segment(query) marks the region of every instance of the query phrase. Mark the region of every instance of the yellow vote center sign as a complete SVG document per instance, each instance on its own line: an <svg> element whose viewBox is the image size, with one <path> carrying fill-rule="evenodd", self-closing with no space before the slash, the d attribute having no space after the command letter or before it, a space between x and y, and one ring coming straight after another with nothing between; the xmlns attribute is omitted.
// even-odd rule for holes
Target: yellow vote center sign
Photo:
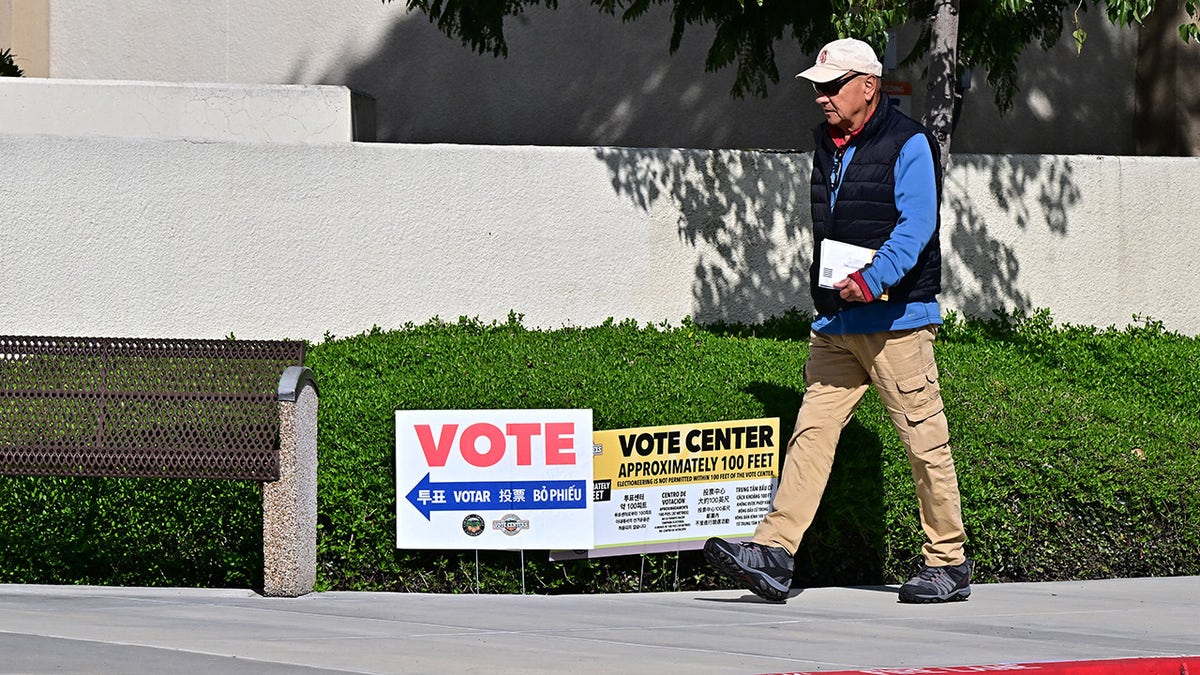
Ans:
<svg viewBox="0 0 1200 675"><path fill-rule="evenodd" d="M556 552L552 558L589 557L699 549L708 537L747 538L768 511L779 474L779 418L754 419L612 430L593 431L593 508L595 516L595 545L593 551Z"/></svg>

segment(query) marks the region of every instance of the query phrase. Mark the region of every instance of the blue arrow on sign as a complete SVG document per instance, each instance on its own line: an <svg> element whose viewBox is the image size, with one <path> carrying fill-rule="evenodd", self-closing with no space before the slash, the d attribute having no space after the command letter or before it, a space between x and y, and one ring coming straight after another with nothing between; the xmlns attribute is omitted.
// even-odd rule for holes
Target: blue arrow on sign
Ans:
<svg viewBox="0 0 1200 675"><path fill-rule="evenodd" d="M586 480L528 481L460 482L432 482L428 472L405 497L429 521L432 511L454 511L524 509L566 509L587 508Z"/></svg>

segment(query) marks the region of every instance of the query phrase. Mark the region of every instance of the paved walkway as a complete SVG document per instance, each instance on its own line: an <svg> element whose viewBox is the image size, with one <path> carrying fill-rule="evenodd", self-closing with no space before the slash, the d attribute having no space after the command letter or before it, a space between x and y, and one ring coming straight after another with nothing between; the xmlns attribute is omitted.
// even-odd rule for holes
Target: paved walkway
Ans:
<svg viewBox="0 0 1200 675"><path fill-rule="evenodd" d="M895 587L807 589L784 604L769 604L741 591L572 596L432 595L332 592L291 599L264 598L248 591L0 585L0 673L560 673L614 675L630 673L763 673L1200 655L1200 576L1035 584L976 584L970 601L939 606L899 605Z"/></svg>

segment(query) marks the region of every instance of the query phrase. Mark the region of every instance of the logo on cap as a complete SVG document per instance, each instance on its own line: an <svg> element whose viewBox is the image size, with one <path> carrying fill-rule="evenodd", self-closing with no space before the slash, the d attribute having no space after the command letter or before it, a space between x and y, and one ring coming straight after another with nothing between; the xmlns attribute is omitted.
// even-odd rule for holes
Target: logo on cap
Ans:
<svg viewBox="0 0 1200 675"><path fill-rule="evenodd" d="M820 65L826 63L828 52L828 50L822 50L819 55L817 61Z"/></svg>

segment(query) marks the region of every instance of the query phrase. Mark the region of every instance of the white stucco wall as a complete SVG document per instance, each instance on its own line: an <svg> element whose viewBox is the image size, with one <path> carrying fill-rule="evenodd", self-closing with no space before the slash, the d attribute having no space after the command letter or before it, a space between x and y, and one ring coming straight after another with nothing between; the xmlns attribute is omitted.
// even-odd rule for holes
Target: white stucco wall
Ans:
<svg viewBox="0 0 1200 675"><path fill-rule="evenodd" d="M172 82L3 78L0 82L0 129L5 133L53 133L57 134L260 141L354 141L354 122L351 90L341 86L283 85L184 84Z"/></svg>
<svg viewBox="0 0 1200 675"><path fill-rule="evenodd" d="M595 325L608 317L677 323L683 318L755 321L793 306L808 309L808 154L576 147L230 142L0 134L0 154L13 169L0 184L6 234L0 239L0 327L17 334L273 338L319 338L463 315L499 320L515 310L532 326ZM947 177L943 237L947 260L945 306L987 316L994 307L1049 308L1060 322L1127 325L1134 314L1149 315L1184 333L1200 333L1200 298L1182 290L1197 273L1199 159L957 155Z"/></svg>
<svg viewBox="0 0 1200 675"><path fill-rule="evenodd" d="M670 54L671 8L656 6L634 22L602 14L589 3L562 2L557 10L536 7L504 23L510 51L507 58L479 55L440 33L422 14L407 14L403 1L364 0L298 4L289 0L166 2L159 0L44 0L49 3L50 76L54 78L196 82L328 84L345 86L375 98L379 140L392 142L667 147L812 149L810 127L821 119L808 86L792 76L812 64L812 57L784 39L776 47L780 82L769 86L767 99L731 99L732 67L706 74L703 61L713 39L711 28L689 26L678 52ZM1076 56L1068 24L1063 39L1049 54L1034 46L1020 59L1020 91L1009 114L999 114L984 73L976 72L955 137L957 151L981 153L1133 153L1133 82L1137 38L1134 29L1115 29L1098 10L1082 14L1088 38L1083 54ZM888 76L913 83L915 112L923 110L923 86L917 66ZM909 34L901 38L901 57L912 47Z"/></svg>
<svg viewBox="0 0 1200 675"><path fill-rule="evenodd" d="M1200 177L1200 158L1085 156L1007 156L955 155L946 179L943 208L943 249L950 251L945 270L946 303L975 315L990 316L992 308L1050 308L1056 320L1097 326L1128 325L1135 314L1163 321L1170 328L1192 334L1200 333L1200 302L1181 289L1200 277L1200 264L1193 253L1200 240L1197 224L1200 194L1195 188Z"/></svg>

